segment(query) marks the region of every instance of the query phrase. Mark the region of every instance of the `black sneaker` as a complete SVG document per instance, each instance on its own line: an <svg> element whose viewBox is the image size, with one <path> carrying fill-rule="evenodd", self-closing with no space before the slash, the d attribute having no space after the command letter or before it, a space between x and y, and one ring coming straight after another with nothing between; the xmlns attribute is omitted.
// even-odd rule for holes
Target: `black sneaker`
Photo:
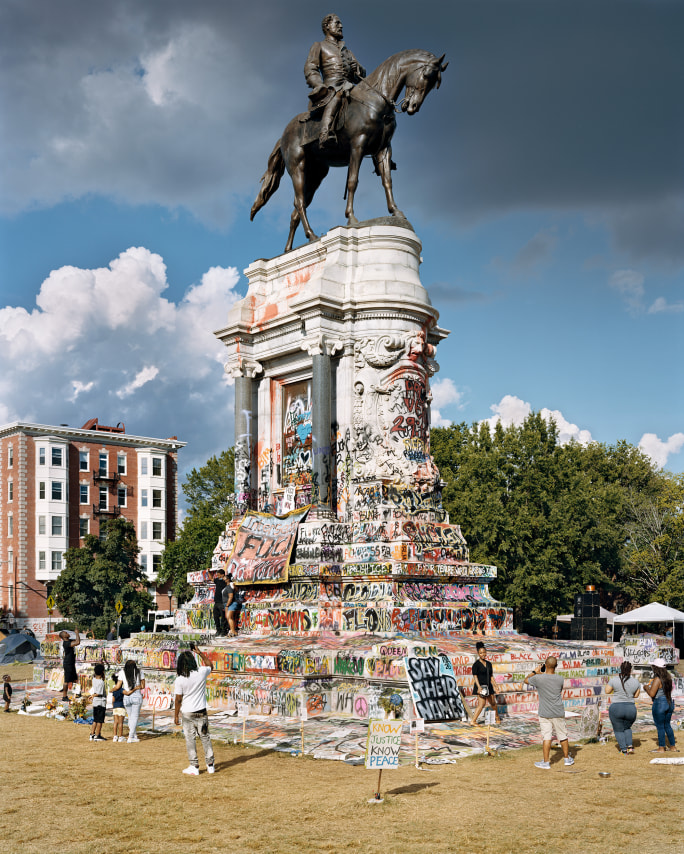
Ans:
<svg viewBox="0 0 684 854"><path fill-rule="evenodd" d="M105 741L108 740L100 735L95 735L92 740L95 741Z"/></svg>

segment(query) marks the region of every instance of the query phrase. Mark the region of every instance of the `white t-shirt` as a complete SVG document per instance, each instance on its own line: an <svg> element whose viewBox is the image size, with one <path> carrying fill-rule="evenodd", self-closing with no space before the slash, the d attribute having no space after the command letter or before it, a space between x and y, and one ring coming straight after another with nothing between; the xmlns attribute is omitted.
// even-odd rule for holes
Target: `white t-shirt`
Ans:
<svg viewBox="0 0 684 854"><path fill-rule="evenodd" d="M92 693L93 697L92 704L93 707L106 706L105 685L104 679L97 677L93 677L92 682Z"/></svg>
<svg viewBox="0 0 684 854"><path fill-rule="evenodd" d="M192 671L188 677L180 676L177 677L174 684L174 695L180 695L183 697L181 710L183 714L199 711L206 709L206 684L208 675L211 671L211 667L201 666L196 671Z"/></svg>
<svg viewBox="0 0 684 854"><path fill-rule="evenodd" d="M138 669L138 679L136 685L134 686L129 685L123 668L117 673L117 680L122 682L124 690L128 691L135 687L139 687L144 679L144 675L142 670Z"/></svg>

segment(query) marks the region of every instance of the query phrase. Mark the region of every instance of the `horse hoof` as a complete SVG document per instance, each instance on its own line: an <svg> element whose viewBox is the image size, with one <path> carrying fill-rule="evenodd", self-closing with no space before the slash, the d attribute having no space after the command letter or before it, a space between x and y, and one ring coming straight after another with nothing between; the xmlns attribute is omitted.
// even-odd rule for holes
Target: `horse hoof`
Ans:
<svg viewBox="0 0 684 854"><path fill-rule="evenodd" d="M320 239L319 238L316 234L312 232L308 239L309 239L309 243L311 243L315 242Z"/></svg>
<svg viewBox="0 0 684 854"><path fill-rule="evenodd" d="M347 218L347 226L351 226L358 225L359 223L358 219L357 219L353 214Z"/></svg>

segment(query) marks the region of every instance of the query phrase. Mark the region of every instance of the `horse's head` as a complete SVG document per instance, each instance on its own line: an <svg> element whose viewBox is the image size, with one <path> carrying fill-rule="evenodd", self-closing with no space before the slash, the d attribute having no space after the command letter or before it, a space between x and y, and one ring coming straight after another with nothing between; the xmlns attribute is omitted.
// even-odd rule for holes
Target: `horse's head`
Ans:
<svg viewBox="0 0 684 854"><path fill-rule="evenodd" d="M407 75L405 96L401 103L401 110L411 115L418 112L427 94L434 88L439 88L441 81L441 73L448 67L448 62L443 64L445 54L438 58L431 54L427 54L427 61L421 63Z"/></svg>

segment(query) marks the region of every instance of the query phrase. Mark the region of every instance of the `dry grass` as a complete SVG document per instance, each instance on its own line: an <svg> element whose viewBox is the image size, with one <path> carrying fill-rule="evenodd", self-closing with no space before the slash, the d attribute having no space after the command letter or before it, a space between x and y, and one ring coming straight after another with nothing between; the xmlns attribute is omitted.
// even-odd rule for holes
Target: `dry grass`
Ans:
<svg viewBox="0 0 684 854"><path fill-rule="evenodd" d="M180 770L188 764L183 739L169 736L145 739L136 745L88 742L89 727L13 714L0 716L4 766L0 837L7 854L101 854L210 854L224 851L335 854L339 852L422 854L449 852L488 854L558 854L582 852L682 851L684 766L650 766L650 750L655 744L654 734L637 740L637 754L621 757L612 745L578 745L573 770L554 763L550 772L536 769L532 763L540 758L540 749L511 752L498 757L476 757L421 772L410 766L382 773L383 805L370 805L378 774L339 762L306 759L215 742L217 775L186 778ZM611 771L611 778L598 778L598 770ZM103 734L112 737L109 721Z"/></svg>

